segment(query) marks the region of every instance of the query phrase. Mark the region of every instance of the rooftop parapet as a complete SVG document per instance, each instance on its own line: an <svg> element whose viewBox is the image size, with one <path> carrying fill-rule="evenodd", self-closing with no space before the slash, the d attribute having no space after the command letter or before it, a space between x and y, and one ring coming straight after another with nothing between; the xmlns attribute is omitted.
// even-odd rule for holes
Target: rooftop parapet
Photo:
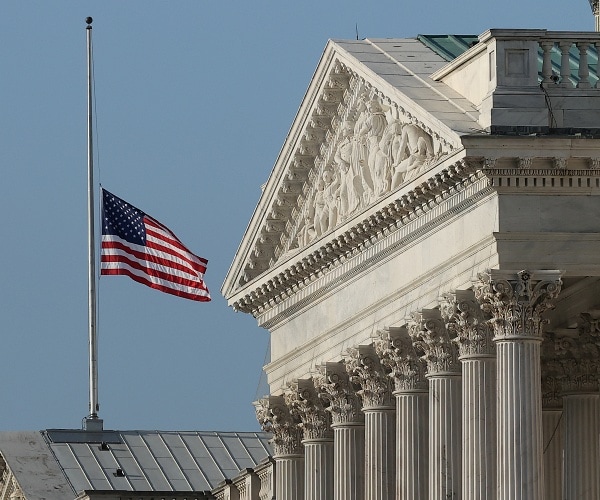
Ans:
<svg viewBox="0 0 600 500"><path fill-rule="evenodd" d="M481 34L477 44L432 75L433 79L444 82L476 105L481 112L480 122L482 127L492 133L567 133L600 134L600 95L598 57L600 45L600 32L569 32L538 30L503 30L493 29Z"/></svg>

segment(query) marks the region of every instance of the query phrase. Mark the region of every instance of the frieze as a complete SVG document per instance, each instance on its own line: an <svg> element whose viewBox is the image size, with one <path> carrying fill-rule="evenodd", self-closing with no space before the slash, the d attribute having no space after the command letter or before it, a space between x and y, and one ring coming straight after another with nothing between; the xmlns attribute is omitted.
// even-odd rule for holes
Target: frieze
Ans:
<svg viewBox="0 0 600 500"><path fill-rule="evenodd" d="M293 220L293 224L281 231L281 242L274 246L255 241L256 246L264 245L267 250L277 260L303 248L344 222L357 216L360 212L432 166L456 146L422 123L399 104L392 101L341 62L332 60L332 70L325 79L310 116L290 158L288 164L294 178L307 180L303 185L288 186L287 192L293 202L283 210L274 211L282 221ZM239 279L242 285L268 269L269 265L261 260L260 265L247 270Z"/></svg>

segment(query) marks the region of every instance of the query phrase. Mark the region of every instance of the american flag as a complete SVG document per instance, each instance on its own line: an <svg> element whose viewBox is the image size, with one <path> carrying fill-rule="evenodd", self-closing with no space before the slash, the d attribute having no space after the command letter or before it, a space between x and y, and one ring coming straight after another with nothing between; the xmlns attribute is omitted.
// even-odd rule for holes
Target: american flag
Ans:
<svg viewBox="0 0 600 500"><path fill-rule="evenodd" d="M197 301L211 301L210 294L203 280L208 261L190 252L170 230L155 219L102 188L102 222L101 275L125 275L140 283L167 293Z"/></svg>

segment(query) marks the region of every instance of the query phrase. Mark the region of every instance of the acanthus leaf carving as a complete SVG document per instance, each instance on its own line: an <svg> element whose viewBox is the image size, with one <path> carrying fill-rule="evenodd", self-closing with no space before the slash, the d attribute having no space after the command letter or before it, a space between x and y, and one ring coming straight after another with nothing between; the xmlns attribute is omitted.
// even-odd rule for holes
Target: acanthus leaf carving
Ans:
<svg viewBox="0 0 600 500"><path fill-rule="evenodd" d="M460 373L461 369L458 359L458 350L456 345L452 340L438 309L424 309L419 312L413 313L408 324L408 332L415 346L424 352L423 359L426 361L428 370L427 376Z"/></svg>
<svg viewBox="0 0 600 500"><path fill-rule="evenodd" d="M426 392L428 389L428 383L425 377L426 369L426 364L414 347L412 341L405 328L388 328L379 332L379 336L374 342L374 346L382 364L386 366L390 371L389 375L394 382L396 392Z"/></svg>
<svg viewBox="0 0 600 500"><path fill-rule="evenodd" d="M283 396L269 396L254 403L257 419L263 431L273 434L271 440L274 450L274 456L299 455L303 453L303 448L301 442L300 429L299 425L300 421L291 414L285 403Z"/></svg>
<svg viewBox="0 0 600 500"><path fill-rule="evenodd" d="M361 387L357 392L361 397L363 402L363 409L367 409L375 407L381 407L392 406L391 395L391 380L384 368L381 364L373 346L358 346L360 347L348 349L347 354L344 359L346 370L350 376L350 380Z"/></svg>
<svg viewBox="0 0 600 500"><path fill-rule="evenodd" d="M323 399L319 398L312 380L299 379L289 384L287 389L284 394L285 401L291 413L299 418L302 423L299 424L303 431L303 440L320 439L328 439L332 438L331 423L331 417L330 413L326 412L323 403Z"/></svg>
<svg viewBox="0 0 600 500"><path fill-rule="evenodd" d="M452 339L458 346L460 358L486 356L490 357L495 355L495 345L493 341L493 328L490 322L491 314L485 313L478 303L472 290L457 290L451 293L444 294L441 303L441 313L446 323L447 329L453 334Z"/></svg>
<svg viewBox="0 0 600 500"><path fill-rule="evenodd" d="M524 270L519 272L498 270L489 270L478 274L478 280L474 282L475 294L484 311L492 315L492 322L494 326L495 340L518 338L529 338L542 339L543 326L548 322L542 316L547 310L553 308L553 301L558 295L562 286L561 273L557 271L538 271L534 273Z"/></svg>
<svg viewBox="0 0 600 500"><path fill-rule="evenodd" d="M333 425L352 424L364 422L364 416L361 411L360 401L357 393L357 389L351 381L344 367L341 363L327 363L318 367L318 372L313 376L315 387L317 390L320 398L327 402L326 410L331 413Z"/></svg>

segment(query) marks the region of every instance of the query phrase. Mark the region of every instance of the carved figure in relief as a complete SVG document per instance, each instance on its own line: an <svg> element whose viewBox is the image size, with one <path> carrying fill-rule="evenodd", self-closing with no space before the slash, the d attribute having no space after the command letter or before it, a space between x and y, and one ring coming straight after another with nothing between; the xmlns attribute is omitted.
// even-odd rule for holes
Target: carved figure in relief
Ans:
<svg viewBox="0 0 600 500"><path fill-rule="evenodd" d="M399 138L401 137L402 123L397 120L392 120L387 126L380 141L376 152L373 166L374 168L374 175L375 195L378 199L391 189L393 167L396 165Z"/></svg>
<svg viewBox="0 0 600 500"><path fill-rule="evenodd" d="M400 162L395 168L392 180L392 189L398 187L401 183L415 178L434 158L435 154L432 137L426 132L416 125L412 124L404 124L402 128L401 141L399 148Z"/></svg>
<svg viewBox="0 0 600 500"><path fill-rule="evenodd" d="M337 225L339 197L338 198L340 184L338 177L329 170L325 170L323 173L324 189L323 193L324 203L324 222L327 222L323 226L323 233L331 229Z"/></svg>
<svg viewBox="0 0 600 500"><path fill-rule="evenodd" d="M314 225L315 236L321 236L327 229L323 230L327 216L326 215L324 192L325 185L323 179L319 178L317 182L316 191L315 191L313 203L314 208L313 227Z"/></svg>
<svg viewBox="0 0 600 500"><path fill-rule="evenodd" d="M338 172L340 183L338 197L339 195L339 208L338 213L340 220L344 220L354 212L360 205L363 193L362 180L359 171L354 168L357 164L353 162L352 155L354 147L353 138L353 132L354 126L352 122L347 122L343 125L342 132L342 138L338 145L334 156L334 160L338 168Z"/></svg>
<svg viewBox="0 0 600 500"><path fill-rule="evenodd" d="M364 104L360 107L361 113L355 127L355 142L356 146L355 150L356 158L353 153L353 159L359 163L363 184L363 197L362 201L364 206L368 205L373 201L376 190L374 179L375 175L375 165L379 149L379 143L387 125L387 120L385 115L385 111L390 108L381 104L377 99L373 99Z"/></svg>

